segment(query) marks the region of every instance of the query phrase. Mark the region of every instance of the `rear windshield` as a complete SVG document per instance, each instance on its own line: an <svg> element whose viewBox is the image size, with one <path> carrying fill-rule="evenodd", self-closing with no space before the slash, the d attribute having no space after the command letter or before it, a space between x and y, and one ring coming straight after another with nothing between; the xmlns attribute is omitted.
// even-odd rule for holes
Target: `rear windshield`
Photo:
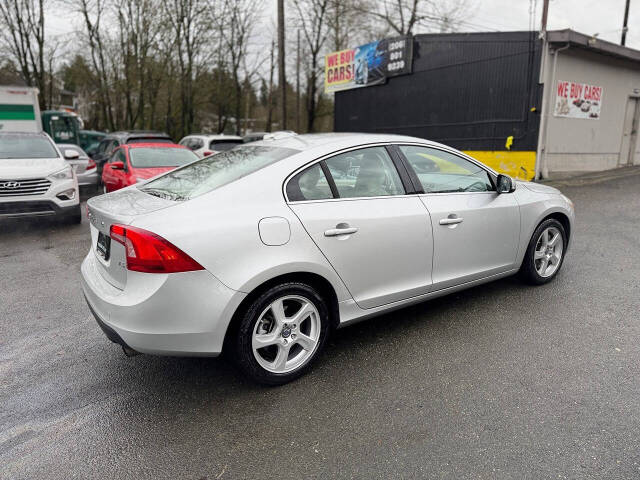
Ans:
<svg viewBox="0 0 640 480"><path fill-rule="evenodd" d="M9 135L0 135L0 159L33 158L54 158L59 156L53 145L46 137L33 135L7 134Z"/></svg>
<svg viewBox="0 0 640 480"><path fill-rule="evenodd" d="M129 138L126 142L127 144L148 143L174 143L171 139L167 138Z"/></svg>
<svg viewBox="0 0 640 480"><path fill-rule="evenodd" d="M237 146L243 144L242 140L212 140L209 145L209 149L217 152L228 151Z"/></svg>
<svg viewBox="0 0 640 480"><path fill-rule="evenodd" d="M189 150L181 148L152 148L129 148L130 163L133 167L140 168L167 167L173 167L182 166L199 159L194 153Z"/></svg>
<svg viewBox="0 0 640 480"><path fill-rule="evenodd" d="M247 145L230 151L207 157L149 182L140 189L146 193L173 200L187 200L211 191L221 186L239 179L280 160L298 153L298 150L278 147L256 146Z"/></svg>

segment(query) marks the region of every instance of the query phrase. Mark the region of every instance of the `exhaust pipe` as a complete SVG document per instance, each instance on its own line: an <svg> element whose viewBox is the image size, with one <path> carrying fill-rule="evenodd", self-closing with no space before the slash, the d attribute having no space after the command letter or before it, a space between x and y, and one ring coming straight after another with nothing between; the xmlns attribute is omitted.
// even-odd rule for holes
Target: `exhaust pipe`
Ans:
<svg viewBox="0 0 640 480"><path fill-rule="evenodd" d="M133 357L140 354L140 352L138 352L126 345L121 345L124 353L127 357Z"/></svg>

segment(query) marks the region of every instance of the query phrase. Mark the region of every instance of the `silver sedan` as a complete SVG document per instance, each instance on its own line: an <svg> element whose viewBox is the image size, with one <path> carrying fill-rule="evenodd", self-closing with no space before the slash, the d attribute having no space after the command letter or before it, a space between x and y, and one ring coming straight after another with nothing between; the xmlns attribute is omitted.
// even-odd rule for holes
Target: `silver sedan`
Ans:
<svg viewBox="0 0 640 480"><path fill-rule="evenodd" d="M95 162L89 156L80 146L73 144L57 144L57 146L69 164L71 165L75 172L78 180L79 187L88 187L93 186L97 187L98 183L98 176Z"/></svg>
<svg viewBox="0 0 640 480"><path fill-rule="evenodd" d="M129 353L214 356L228 350L243 372L258 382L280 385L299 376L309 369L336 327L514 274L537 286L556 278L570 243L574 218L573 203L556 189L542 185L516 181L447 146L409 136L346 134L297 135L284 133L191 163L147 182L88 200L92 246L82 265L83 290L91 311L108 337Z"/></svg>

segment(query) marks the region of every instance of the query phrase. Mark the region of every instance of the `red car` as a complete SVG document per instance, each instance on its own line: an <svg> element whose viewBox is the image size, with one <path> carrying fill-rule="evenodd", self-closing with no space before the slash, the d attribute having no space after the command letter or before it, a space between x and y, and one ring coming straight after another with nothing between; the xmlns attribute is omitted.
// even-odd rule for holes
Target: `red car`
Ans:
<svg viewBox="0 0 640 480"><path fill-rule="evenodd" d="M182 145L167 143L137 143L123 145L115 149L103 169L102 178L104 193L111 192L129 186L195 161L199 158L190 150Z"/></svg>

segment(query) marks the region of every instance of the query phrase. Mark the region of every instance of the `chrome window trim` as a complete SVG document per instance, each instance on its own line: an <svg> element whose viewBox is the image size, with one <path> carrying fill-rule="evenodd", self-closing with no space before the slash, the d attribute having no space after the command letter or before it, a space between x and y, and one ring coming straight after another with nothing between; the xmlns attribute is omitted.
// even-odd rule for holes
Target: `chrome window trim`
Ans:
<svg viewBox="0 0 640 480"><path fill-rule="evenodd" d="M416 195L444 195L493 194L497 194L497 191L472 192L446 192L414 193L399 195L394 195L370 197L360 197L338 198L311 200L289 200L286 191L287 184L293 177L302 171L316 164L340 154L359 149L380 146L388 146L393 145L398 146L418 146L442 151L462 158L469 161L487 172L494 183L494 185L498 174L492 169L466 154L449 147L441 145L433 145L426 143L403 141L395 142L392 141L388 142L378 142L349 147L339 150L310 161L292 172L285 179L282 186L282 191L286 204L294 204L356 200L373 199L383 199L403 197L412 197Z"/></svg>

